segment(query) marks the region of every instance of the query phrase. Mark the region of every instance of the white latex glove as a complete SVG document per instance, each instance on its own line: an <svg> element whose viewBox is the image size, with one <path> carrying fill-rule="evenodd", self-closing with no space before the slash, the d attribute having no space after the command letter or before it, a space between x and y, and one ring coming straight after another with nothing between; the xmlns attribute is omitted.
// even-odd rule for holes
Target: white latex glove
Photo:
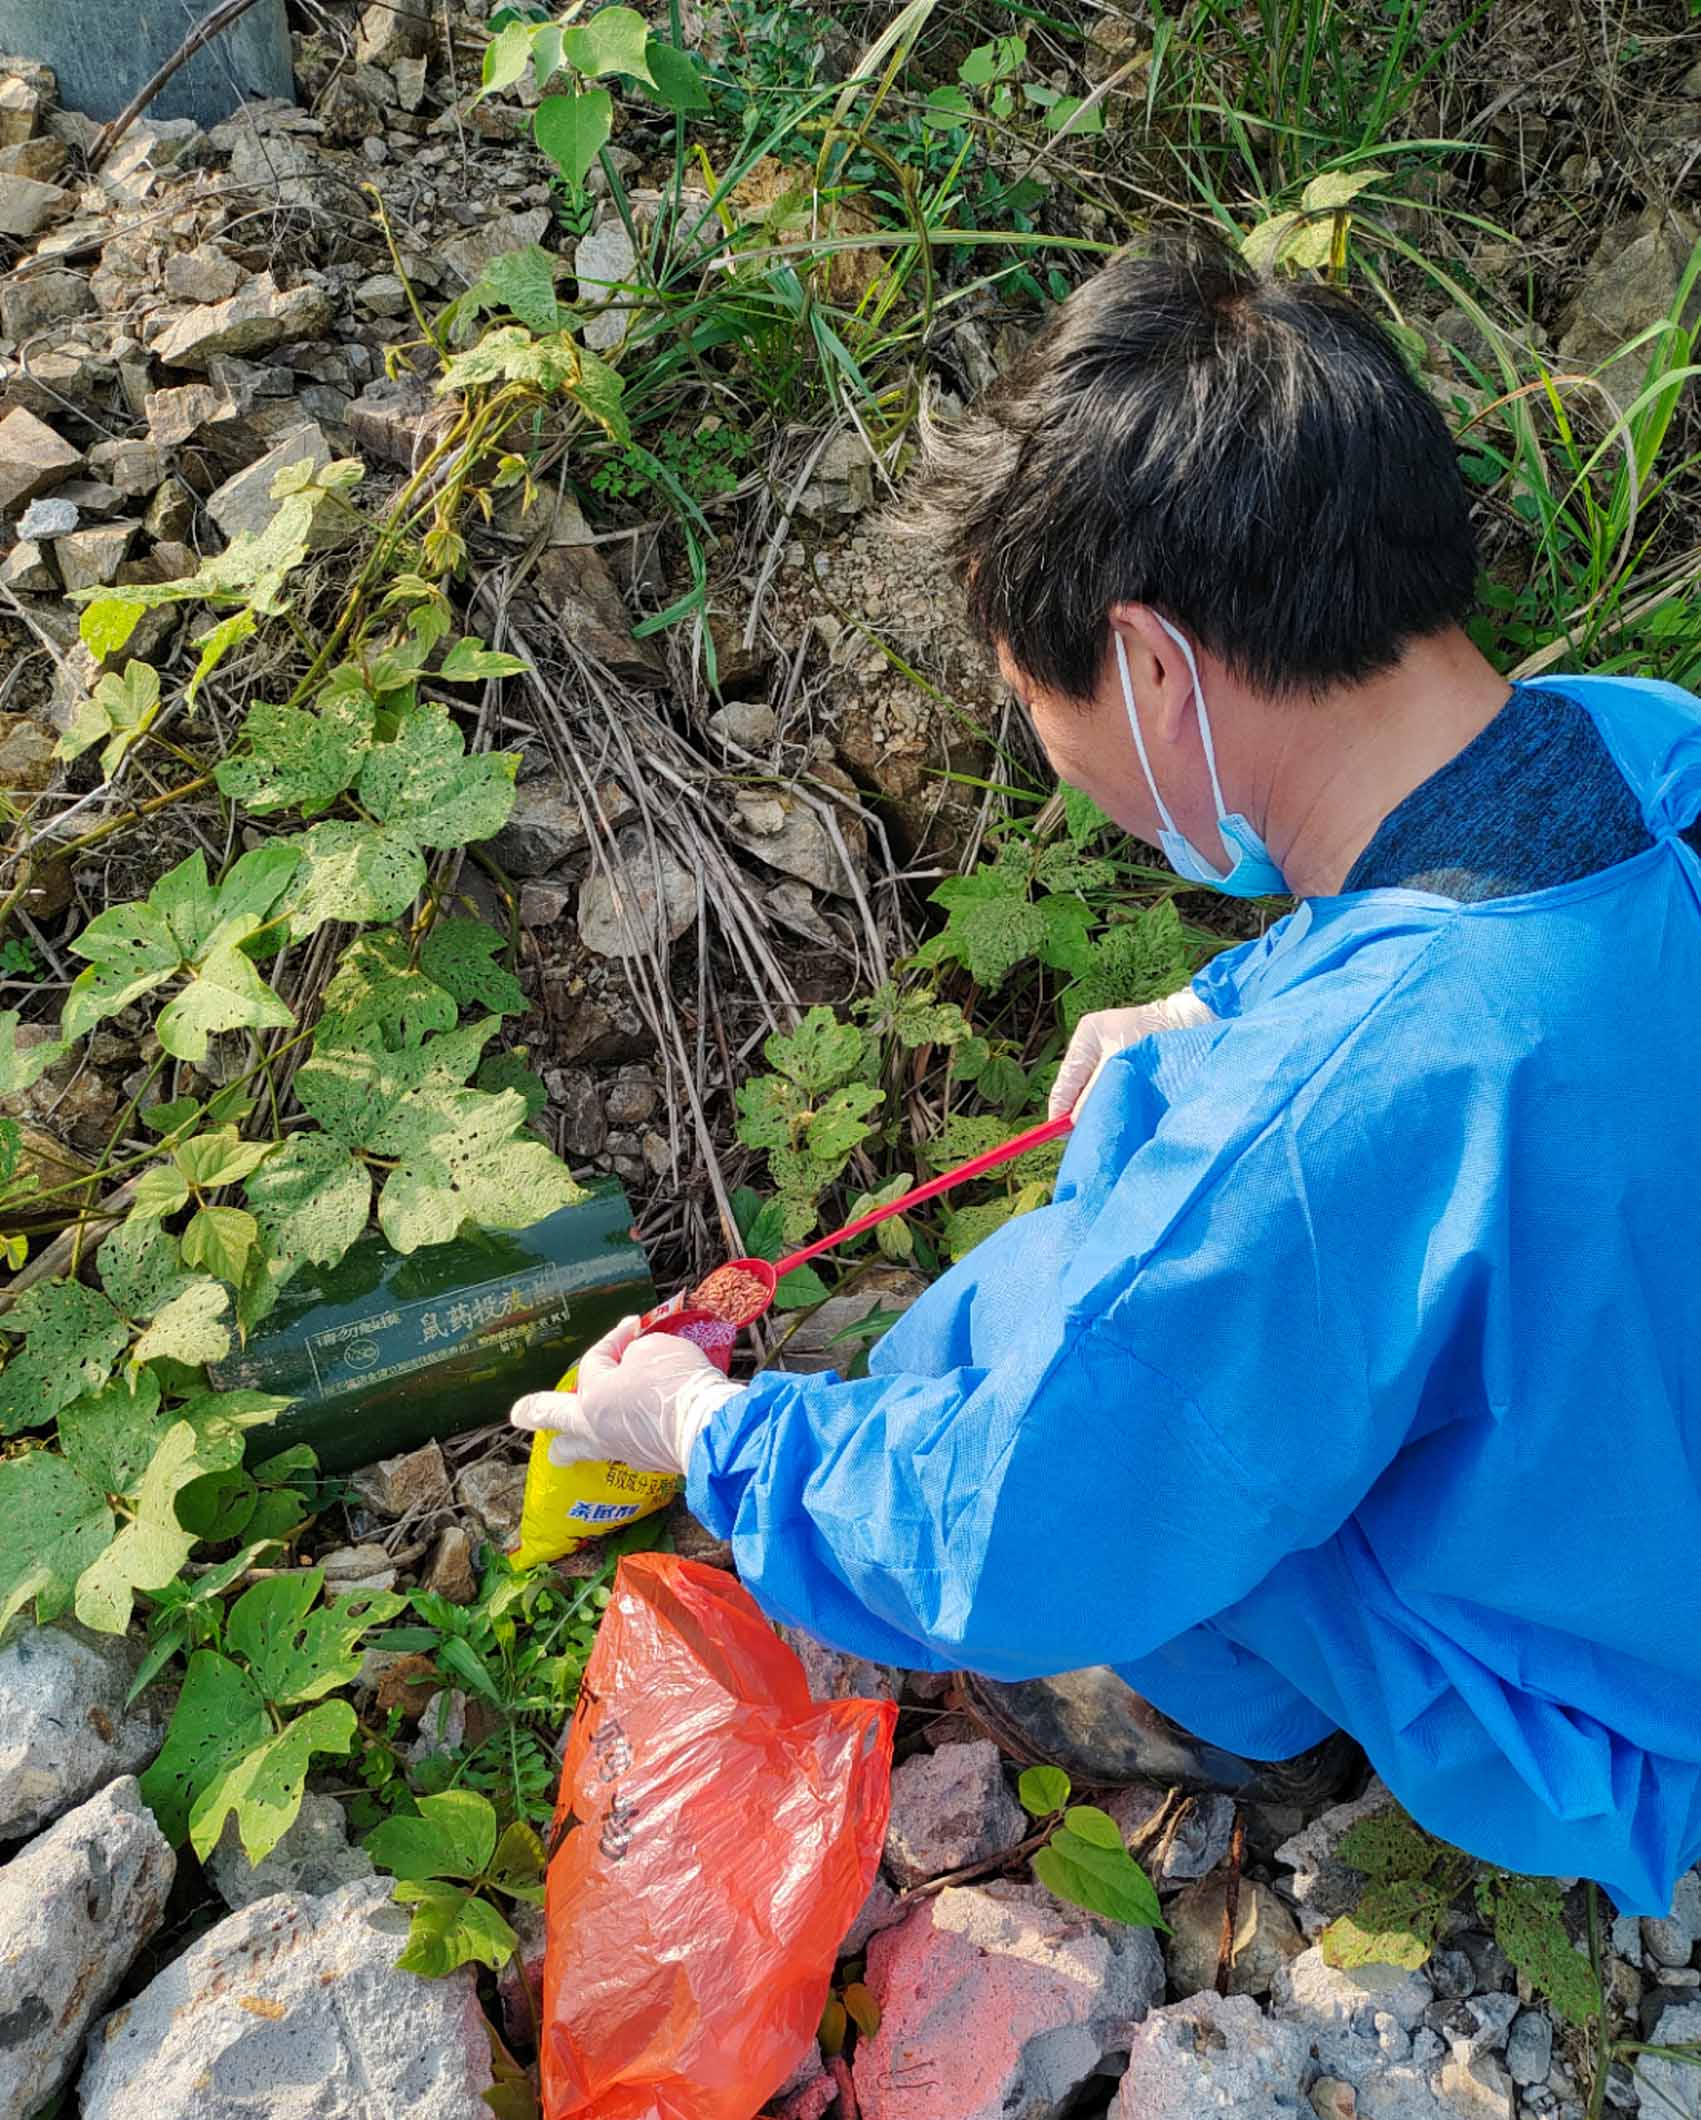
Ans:
<svg viewBox="0 0 1701 2120"><path fill-rule="evenodd" d="M680 1337L659 1333L639 1337L639 1318L629 1316L587 1351L580 1361L576 1391L531 1393L514 1402L509 1419L518 1429L551 1433L550 1462L560 1466L583 1460L615 1461L637 1468L684 1475L695 1442L719 1405L744 1387L725 1377L698 1346Z"/></svg>
<svg viewBox="0 0 1701 2120"><path fill-rule="evenodd" d="M1106 1061L1116 1053L1159 1031L1201 1026L1214 1020L1213 1013L1188 987L1158 1001L1129 1009L1101 1011L1083 1017L1072 1037L1050 1093L1048 1111L1053 1119L1080 1108L1095 1084Z"/></svg>

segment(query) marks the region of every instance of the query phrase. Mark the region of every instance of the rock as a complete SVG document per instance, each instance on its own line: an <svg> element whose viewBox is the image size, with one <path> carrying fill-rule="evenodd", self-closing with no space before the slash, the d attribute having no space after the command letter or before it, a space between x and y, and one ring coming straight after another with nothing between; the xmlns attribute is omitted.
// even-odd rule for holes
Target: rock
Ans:
<svg viewBox="0 0 1701 2120"><path fill-rule="evenodd" d="M450 1525L441 1533L427 1566L422 1587L457 1604L471 1603L476 1598L478 1586L472 1560L471 1540L460 1525Z"/></svg>
<svg viewBox="0 0 1701 2120"><path fill-rule="evenodd" d="M461 1504L478 1520L494 1543L506 1549L517 1536L525 1479L525 1467L499 1459L483 1459L463 1468L455 1484Z"/></svg>
<svg viewBox="0 0 1701 2120"><path fill-rule="evenodd" d="M1514 2109L1514 2093L1511 2079L1499 2061L1490 2053L1471 2058L1457 2052L1441 2065L1436 2087L1449 2117L1457 2115L1459 2120L1508 2120Z"/></svg>
<svg viewBox="0 0 1701 2120"><path fill-rule="evenodd" d="M828 1647L800 1627L776 1623L775 1631L803 1664L812 1700L821 1701L852 1699L896 1700L901 1676L893 1667L876 1664Z"/></svg>
<svg viewBox="0 0 1701 2120"><path fill-rule="evenodd" d="M1202 1992L1172 2006L1153 2010L1134 2032L1129 2061L1110 2111L1110 2120L1202 2120L1214 2113L1231 2120L1295 2120L1303 2111L1301 2087L1311 2064L1306 2040L1299 2029L1267 2020L1249 1998Z"/></svg>
<svg viewBox="0 0 1701 2120"><path fill-rule="evenodd" d="M929 1754L916 1754L899 1765L892 1774L891 1809L885 1849L886 1865L900 1887L912 1886L1003 1853L1022 1840L1027 1819L1005 1783L1000 1753L989 1740L943 1746Z"/></svg>
<svg viewBox="0 0 1701 2120"><path fill-rule="evenodd" d="M414 378L379 378L369 381L347 411L347 423L352 437L362 452L411 471L448 408L438 406L427 387Z"/></svg>
<svg viewBox="0 0 1701 2120"><path fill-rule="evenodd" d="M59 578L49 558L39 543L21 538L0 563L0 583L16 592L30 594L55 594L60 588ZM19 784L7 778L3 784L13 788Z"/></svg>
<svg viewBox="0 0 1701 2120"><path fill-rule="evenodd" d="M626 1069L608 1089L605 1100L605 1109L611 1125L628 1126L641 1125L655 1113L661 1094L655 1082L645 1072Z"/></svg>
<svg viewBox="0 0 1701 2120"><path fill-rule="evenodd" d="M1351 1826L1396 1806L1395 1800L1384 1784L1376 1779L1359 1799L1330 1808L1301 1832L1276 1849L1276 1863L1290 1867L1295 1874L1282 1882L1282 1890L1296 1907L1301 1928L1307 1937L1313 1939L1333 1920L1357 1907L1366 1885L1365 1874L1340 1861L1336 1851Z"/></svg>
<svg viewBox="0 0 1701 2120"><path fill-rule="evenodd" d="M350 1884L322 1899L298 1893L272 1896L227 1917L94 2031L80 2088L84 2120L257 2120L325 2120L337 2114L405 2113L410 2120L490 2120L481 2094L491 2083L490 2048L470 1968L430 1982L393 1968L409 1924L408 1909L391 1903L388 1878Z"/></svg>
<svg viewBox="0 0 1701 2120"><path fill-rule="evenodd" d="M307 1790L298 1817L269 1855L252 1866L241 1844L235 1814L230 1816L206 1865L207 1874L226 1905L234 1912L283 1892L323 1896L374 1874L374 1864L364 1850L349 1846L345 1813L337 1798Z"/></svg>
<svg viewBox="0 0 1701 2120"><path fill-rule="evenodd" d="M0 335L17 343L35 338L56 326L90 314L98 306L86 277L65 267L12 273L0 281Z"/></svg>
<svg viewBox="0 0 1701 2120"><path fill-rule="evenodd" d="M809 481L798 498L797 513L806 520L829 525L866 510L873 502L873 470L867 448L858 434L851 432L835 435L818 457Z"/></svg>
<svg viewBox="0 0 1701 2120"><path fill-rule="evenodd" d="M773 741L778 729L778 719L771 707L756 701L733 701L716 711L707 721L710 732L728 744L753 752L761 752Z"/></svg>
<svg viewBox="0 0 1701 2120"><path fill-rule="evenodd" d="M1037 1885L996 1883L947 1889L915 1906L902 1923L875 1936L868 1950L867 1981L882 2011L879 2031L859 2042L853 2072L863 2120L1051 2120L1087 2085L1108 2057L1128 2051L1134 2025L1163 1994L1163 1964L1153 1931L1105 1923L1059 1902Z"/></svg>
<svg viewBox="0 0 1701 2120"><path fill-rule="evenodd" d="M472 285L497 256L542 242L552 223L548 209L540 207L524 213L482 217L476 226L464 235L439 244L436 258L466 285Z"/></svg>
<svg viewBox="0 0 1701 2120"><path fill-rule="evenodd" d="M1528 2087L1545 2083L1552 2065L1554 2036L1551 2020L1542 2011L1531 2009L1522 2012L1513 2022L1506 2050L1507 2070L1516 2085Z"/></svg>
<svg viewBox="0 0 1701 2120"><path fill-rule="evenodd" d="M31 140L38 133L57 96L57 79L49 68L33 60L9 56L0 61L6 71L0 78L0 147L8 148Z"/></svg>
<svg viewBox="0 0 1701 2120"><path fill-rule="evenodd" d="M863 1955L872 1937L904 1919L910 1910L894 1890L881 1871L877 1870L867 1896L838 1949L840 1959Z"/></svg>
<svg viewBox="0 0 1701 2120"><path fill-rule="evenodd" d="M1701 1876L1692 1870L1679 1879L1670 1913L1662 1920L1643 1919L1641 1930L1646 1959L1660 1966L1678 1968L1688 1966L1701 1939Z"/></svg>
<svg viewBox="0 0 1701 2120"><path fill-rule="evenodd" d="M172 1700L165 1688L149 1687L128 1710L123 1704L142 1661L144 1645L128 1638L94 1634L71 1621L16 1633L0 1651L0 1843L29 1835L119 1776L139 1774L160 1750Z"/></svg>
<svg viewBox="0 0 1701 2120"><path fill-rule="evenodd" d="M1590 368L1600 363L1629 339L1669 314L1695 238L1687 227L1679 228L1661 209L1653 208L1642 219L1609 231L1596 250L1572 307L1559 350L1562 359ZM1682 320L1689 329L1701 314L1701 291L1694 292Z"/></svg>
<svg viewBox="0 0 1701 2120"><path fill-rule="evenodd" d="M378 1514L393 1520L449 1502L451 1494L448 1471L440 1446L434 1440L413 1451L388 1458L353 1475L352 1485L363 1501Z"/></svg>
<svg viewBox="0 0 1701 2120"><path fill-rule="evenodd" d="M532 587L559 639L574 652L606 666L611 673L633 684L653 686L663 681L666 669L650 643L633 640L630 615L600 551L593 545L564 544L546 546L534 564Z"/></svg>
<svg viewBox="0 0 1701 2120"><path fill-rule="evenodd" d="M61 497L51 497L32 500L19 522L18 532L21 539L51 541L75 532L80 520L79 510L75 502Z"/></svg>
<svg viewBox="0 0 1701 2120"><path fill-rule="evenodd" d="M1421 1976L1392 1967L1372 1966L1345 1972L1326 1965L1319 1950L1313 1947L1281 1968L1273 1985L1272 2014L1281 2021L1295 2024L1307 2034L1324 2069L1356 2083L1369 2067L1386 2060L1403 2061L1409 2050L1409 2035L1420 2027L1434 1993Z"/></svg>
<svg viewBox="0 0 1701 2120"><path fill-rule="evenodd" d="M124 499L150 498L157 494L165 475L159 450L150 442L142 439L125 439L98 444L89 454L90 468Z"/></svg>
<svg viewBox="0 0 1701 2120"><path fill-rule="evenodd" d="M618 215L609 212L577 245L573 256L580 304L597 310L582 329L583 342L594 351L605 352L620 345L629 329L630 311L623 306L622 287L631 280L637 261L632 241Z"/></svg>
<svg viewBox="0 0 1701 2120"><path fill-rule="evenodd" d="M63 172L69 153L64 143L50 137L38 137L0 148L0 173L27 177L39 182L55 183Z"/></svg>
<svg viewBox="0 0 1701 2120"><path fill-rule="evenodd" d="M193 527L195 510L194 497L181 481L173 477L164 480L154 495L143 521L144 536L157 543L171 544L186 541Z"/></svg>
<svg viewBox="0 0 1701 2120"><path fill-rule="evenodd" d="M176 1860L132 1777L126 1775L63 1817L0 1870L0 2112L21 2117L33 2113L64 2084L76 2068L85 2032L117 1988L139 1950L159 1925L175 1874Z"/></svg>
<svg viewBox="0 0 1701 2120"><path fill-rule="evenodd" d="M15 174L0 174L0 233L21 241L28 241L53 221L63 218L74 204L74 195L58 186Z"/></svg>
<svg viewBox="0 0 1701 2120"><path fill-rule="evenodd" d="M38 495L61 483L83 464L82 454L29 411L19 407L0 420L0 514L11 514Z"/></svg>
<svg viewBox="0 0 1701 2120"><path fill-rule="evenodd" d="M1281 1969L1301 1954L1305 1947L1293 1918L1271 1890L1249 1878L1241 1879L1229 1983L1231 1995L1254 1996L1268 1993ZM1193 1884L1166 1909L1174 1934L1168 1948L1171 1985L1184 1997L1214 1987L1226 1906L1228 1878L1218 1873Z"/></svg>
<svg viewBox="0 0 1701 2120"><path fill-rule="evenodd" d="M602 1155L608 1140L609 1128L598 1081L589 1071L578 1069L551 1069L546 1077L552 1108L560 1120L562 1146L567 1155L585 1158Z"/></svg>
<svg viewBox="0 0 1701 2120"><path fill-rule="evenodd" d="M767 864L819 890L844 896L852 891L853 881L837 843L816 809L794 792L737 793L727 827L730 838ZM835 806L835 822L853 860L866 853L866 829L855 814Z"/></svg>
<svg viewBox="0 0 1701 2120"><path fill-rule="evenodd" d="M695 926L700 908L697 880L662 841L653 845L644 829L632 827L620 832L609 869L598 863L581 890L577 915L578 935L587 949L604 958L626 958L669 948Z"/></svg>
<svg viewBox="0 0 1701 2120"><path fill-rule="evenodd" d="M319 424L307 421L252 465L234 475L211 494L206 503L207 510L228 540L246 532L260 534L271 524L283 504L271 491L279 474L305 462L322 471L332 460L332 451ZM317 544L327 541L316 534L309 542ZM329 526L333 537L339 534L335 526Z"/></svg>
<svg viewBox="0 0 1701 2120"><path fill-rule="evenodd" d="M1643 2112L1660 2117L1682 2115L1685 2120L1701 2120L1701 2069L1681 2061L1645 2055L1638 2057L1638 2065L1645 2087L1642 2105ZM1701 2042L1701 2003L1692 2002L1666 2010L1659 2023L1659 2043L1663 2046L1682 2046Z"/></svg>
<svg viewBox="0 0 1701 2120"><path fill-rule="evenodd" d="M321 1556L318 1564L324 1571L328 1593L332 1594L363 1590L387 1591L393 1589L397 1578L397 1570L386 1549L377 1543L363 1543L335 1549Z"/></svg>
<svg viewBox="0 0 1701 2120"><path fill-rule="evenodd" d="M489 843L492 857L510 876L524 880L541 877L589 843L579 799L562 780L549 775L519 783L508 821ZM534 901L534 915L527 916L522 900L522 921L527 925L545 925L561 915L559 906L540 920L536 915L547 911L540 901Z"/></svg>
<svg viewBox="0 0 1701 2120"><path fill-rule="evenodd" d="M1233 1830L1234 1804L1229 1796L1203 1795L1192 1798L1169 1840L1161 1869L1152 1872L1154 1882L1165 1891L1204 1877L1226 1858ZM1152 1783L1135 1783L1108 1796L1104 1805L1127 1839L1144 1834L1170 1794Z"/></svg>
<svg viewBox="0 0 1701 2120"><path fill-rule="evenodd" d="M233 259L216 246L206 245L190 251L176 253L167 259L164 268L164 282L167 293L177 300L204 306L220 303L235 295L241 288L245 274Z"/></svg>
<svg viewBox="0 0 1701 2120"><path fill-rule="evenodd" d="M141 527L137 520L123 520L86 529L58 539L54 553L66 593L113 585Z"/></svg>
<svg viewBox="0 0 1701 2120"><path fill-rule="evenodd" d="M547 1935L545 1909L516 1902L504 1904L504 1913L519 1939L519 1948L497 1973L497 1986L503 2012L504 2026L511 2045L529 2049L535 2044L537 2032L534 2004L541 2015L543 1970Z"/></svg>
<svg viewBox="0 0 1701 2120"><path fill-rule="evenodd" d="M812 2043L790 2078L773 2094L763 2111L773 2113L775 2120L820 2120L831 2111L839 2097L839 2084L822 2059L818 2046Z"/></svg>
<svg viewBox="0 0 1701 2120"><path fill-rule="evenodd" d="M408 1763L416 1768L431 1759L463 1751L467 1741L467 1695L459 1688L443 1688L434 1694L419 1715L419 1734L404 1753Z"/></svg>
<svg viewBox="0 0 1701 2120"><path fill-rule="evenodd" d="M152 348L157 359L167 366L203 370L220 356L255 356L293 341L316 338L329 329L335 311L330 297L315 287L280 290L269 273L261 274L228 300L196 307L170 325Z"/></svg>
<svg viewBox="0 0 1701 2120"><path fill-rule="evenodd" d="M360 306L371 314L386 318L396 318L405 315L409 306L406 285L395 273L376 273L363 280L355 290L355 299Z"/></svg>

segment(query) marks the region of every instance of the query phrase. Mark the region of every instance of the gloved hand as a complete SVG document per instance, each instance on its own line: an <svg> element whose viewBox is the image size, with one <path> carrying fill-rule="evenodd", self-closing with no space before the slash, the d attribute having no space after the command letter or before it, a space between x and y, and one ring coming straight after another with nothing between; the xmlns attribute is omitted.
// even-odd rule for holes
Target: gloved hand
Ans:
<svg viewBox="0 0 1701 2120"><path fill-rule="evenodd" d="M521 1430L551 1432L550 1461L559 1466L587 1459L616 1461L640 1469L685 1474L694 1443L719 1405L744 1387L726 1378L700 1348L681 1337L660 1333L639 1336L639 1318L629 1316L587 1351L580 1361L576 1391L529 1393L511 1407L510 1422Z"/></svg>
<svg viewBox="0 0 1701 2120"><path fill-rule="evenodd" d="M1050 1093L1048 1111L1053 1119L1082 1106L1109 1057L1155 1032L1200 1026L1213 1020L1213 1013L1188 987L1158 1001L1129 1009L1101 1011L1083 1017L1073 1034Z"/></svg>

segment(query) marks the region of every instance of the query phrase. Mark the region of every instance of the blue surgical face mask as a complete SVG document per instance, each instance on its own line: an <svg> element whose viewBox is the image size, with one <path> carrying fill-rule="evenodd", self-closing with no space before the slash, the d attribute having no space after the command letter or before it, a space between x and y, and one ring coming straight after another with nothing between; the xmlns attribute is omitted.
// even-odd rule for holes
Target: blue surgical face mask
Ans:
<svg viewBox="0 0 1701 2120"><path fill-rule="evenodd" d="M1151 769L1130 678L1123 637L1113 629L1119 673L1133 739L1161 821L1160 845L1172 869L1182 878L1232 896L1248 898L1285 893L1288 886L1258 832L1244 815L1226 812L1218 775L1208 714L1194 653L1187 639L1160 617L1158 621L1183 656L1191 679L1201 738L1211 783L1219 835L1229 866L1220 874L1178 828L1161 795Z"/></svg>

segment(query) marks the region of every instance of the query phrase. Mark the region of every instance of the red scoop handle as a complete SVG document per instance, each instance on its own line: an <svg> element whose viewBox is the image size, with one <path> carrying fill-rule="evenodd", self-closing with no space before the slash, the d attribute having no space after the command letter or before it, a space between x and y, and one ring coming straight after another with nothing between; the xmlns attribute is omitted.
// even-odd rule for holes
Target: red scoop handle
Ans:
<svg viewBox="0 0 1701 2120"><path fill-rule="evenodd" d="M908 1211L958 1185L970 1181L1030 1151L1067 1136L1074 1123L1073 1111L1034 1127L857 1218L778 1262L773 1271L777 1280L809 1260L892 1217Z"/></svg>

